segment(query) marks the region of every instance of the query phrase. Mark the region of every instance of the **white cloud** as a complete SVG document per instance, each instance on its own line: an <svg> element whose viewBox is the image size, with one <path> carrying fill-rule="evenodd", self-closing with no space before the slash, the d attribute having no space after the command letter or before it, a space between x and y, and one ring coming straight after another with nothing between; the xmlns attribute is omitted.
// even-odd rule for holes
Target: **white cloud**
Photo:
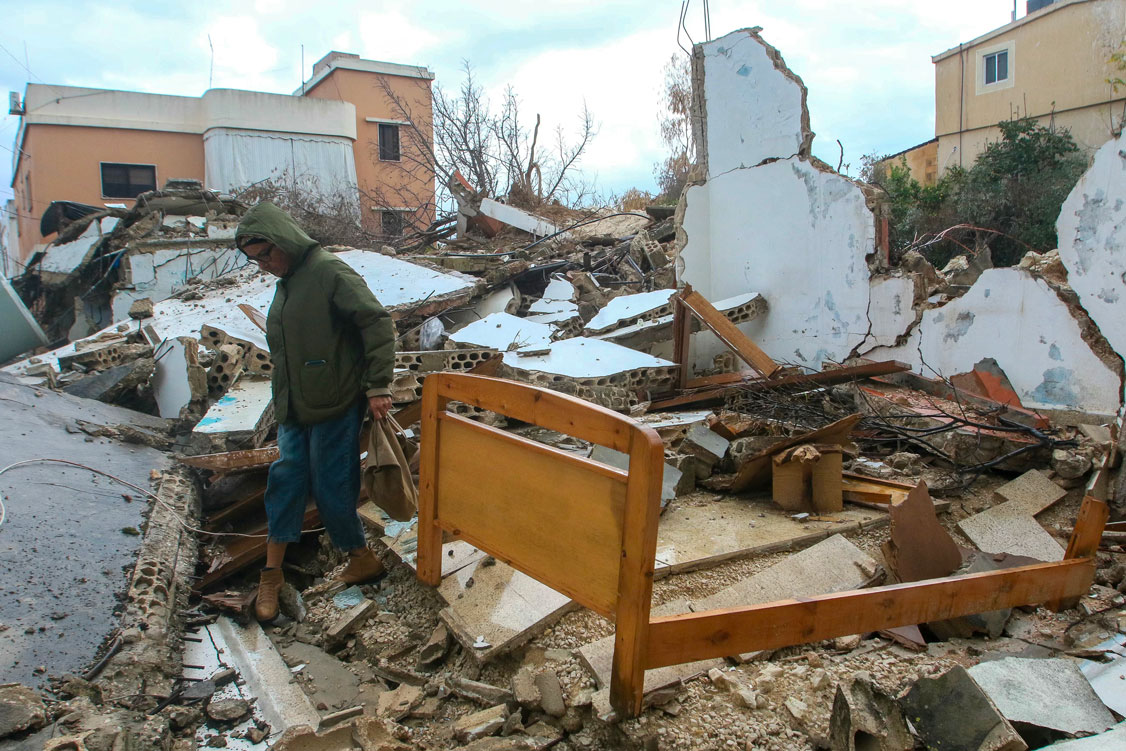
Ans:
<svg viewBox="0 0 1126 751"><path fill-rule="evenodd" d="M421 55L447 39L432 32L432 26L416 24L398 10L361 13L358 20L357 29L361 41L362 49L358 51L362 57L384 61L417 64Z"/></svg>

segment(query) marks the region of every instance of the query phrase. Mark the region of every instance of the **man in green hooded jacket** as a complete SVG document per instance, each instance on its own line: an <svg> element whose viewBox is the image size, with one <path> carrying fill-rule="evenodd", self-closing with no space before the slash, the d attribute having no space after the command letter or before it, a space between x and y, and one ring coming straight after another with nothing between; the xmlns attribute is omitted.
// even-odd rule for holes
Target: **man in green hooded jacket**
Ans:
<svg viewBox="0 0 1126 751"><path fill-rule="evenodd" d="M278 614L278 595L284 580L281 568L287 544L299 540L307 496L314 495L320 517L335 546L349 553L348 565L339 579L349 584L370 580L384 571L379 558L369 549L355 505L360 491L359 434L365 408L378 420L386 417L391 407L389 386L393 372L395 331L389 315L355 271L308 236L288 213L265 201L248 210L236 230L236 246L254 263L279 279L267 319L267 339L273 360L272 385L280 458L270 466L265 501L268 526L267 561L262 572L255 610L259 620L272 620Z"/></svg>

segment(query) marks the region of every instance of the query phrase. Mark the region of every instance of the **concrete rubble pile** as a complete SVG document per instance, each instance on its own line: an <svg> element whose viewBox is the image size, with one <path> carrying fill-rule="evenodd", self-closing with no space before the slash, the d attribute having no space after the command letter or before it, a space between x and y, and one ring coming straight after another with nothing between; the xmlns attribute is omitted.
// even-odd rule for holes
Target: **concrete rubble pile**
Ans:
<svg viewBox="0 0 1126 751"><path fill-rule="evenodd" d="M124 516L105 516L106 530L132 541L128 581L105 580L125 592L120 625L92 621L86 631L102 644L56 665L42 642L58 629L0 609L0 631L22 631L33 659L12 655L12 683L0 686L0 748L507 749L1119 748L1126 734L1126 489L1122 464L1123 339L1114 307L1123 286L1126 139L1104 146L1060 213L1058 251L1027 256L1017 268L992 268L980 257L937 270L916 253L895 259L877 240L885 212L879 193L812 158L805 86L753 28L694 47L693 79L699 162L678 206L590 216L557 207L535 214L481 194L457 176L458 239L420 249L330 248L359 273L395 318L399 339L392 393L399 421L417 430L423 381L432 372L466 372L540 385L628 415L660 435L665 453L652 604L657 617L1062 561L1085 497L1111 507L1089 593L1057 613L1043 607L1012 608L648 670L641 716L620 718L608 703L615 624L461 539L445 542L440 587L428 588L416 579L417 521L395 522L364 496L359 512L389 572L374 583L348 587L331 579L343 560L319 534L291 547L280 619L262 626L252 620L256 569L265 551L263 496L268 465L277 458L269 384L272 365L261 325L274 290L271 278L246 265L231 243L242 207L191 186L171 184L138 209L77 219L41 259L38 306L73 307L70 340L0 368L0 441L17 460L38 461L52 440L76 458L64 487L82 479L85 464L132 478L128 489L100 476L93 505L114 494ZM628 456L462 403L456 413L611 467L628 468ZM27 497L51 472L0 477L7 513L0 534L36 539ZM37 443L20 433L20 403L36 403ZM110 266L114 282L94 295L79 288ZM65 516L74 498L59 489L44 505ZM320 527L311 502L305 529Z"/></svg>

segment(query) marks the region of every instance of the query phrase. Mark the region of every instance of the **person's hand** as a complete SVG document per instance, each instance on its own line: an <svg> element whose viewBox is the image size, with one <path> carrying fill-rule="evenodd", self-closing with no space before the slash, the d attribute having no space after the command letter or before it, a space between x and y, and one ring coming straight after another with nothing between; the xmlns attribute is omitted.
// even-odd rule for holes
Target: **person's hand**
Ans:
<svg viewBox="0 0 1126 751"><path fill-rule="evenodd" d="M392 402L390 396L373 396L368 398L368 402L373 419L378 420L383 419L389 415L392 406Z"/></svg>

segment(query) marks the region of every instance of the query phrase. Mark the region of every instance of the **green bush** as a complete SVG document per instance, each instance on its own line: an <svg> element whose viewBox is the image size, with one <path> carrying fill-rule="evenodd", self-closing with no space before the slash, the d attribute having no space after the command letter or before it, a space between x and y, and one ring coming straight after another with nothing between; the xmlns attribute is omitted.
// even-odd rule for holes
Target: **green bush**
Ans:
<svg viewBox="0 0 1126 751"><path fill-rule="evenodd" d="M1001 140L989 144L969 169L950 168L934 186L922 186L912 178L904 160L890 168L879 184L887 191L891 207L890 232L893 250L902 252L945 231L943 240L920 249L939 268L956 254L989 245L995 266L1014 266L1029 249L1043 252L1057 247L1055 225L1062 203L1086 167L1086 159L1067 131L1043 126L1030 118L1000 122ZM972 227L948 231L961 224Z"/></svg>

